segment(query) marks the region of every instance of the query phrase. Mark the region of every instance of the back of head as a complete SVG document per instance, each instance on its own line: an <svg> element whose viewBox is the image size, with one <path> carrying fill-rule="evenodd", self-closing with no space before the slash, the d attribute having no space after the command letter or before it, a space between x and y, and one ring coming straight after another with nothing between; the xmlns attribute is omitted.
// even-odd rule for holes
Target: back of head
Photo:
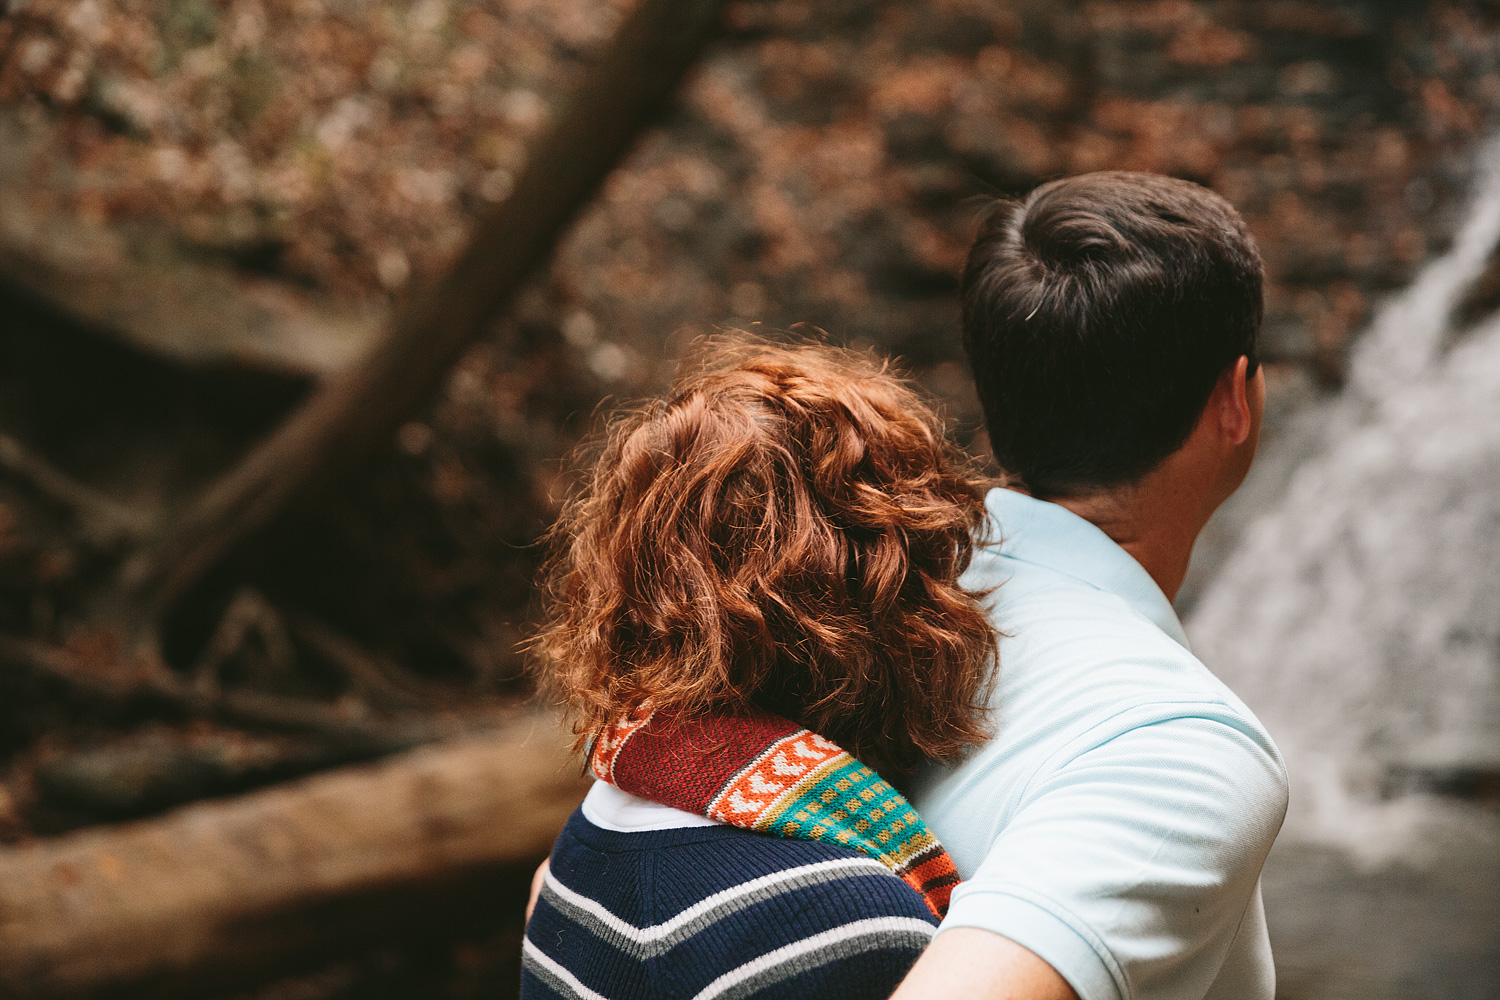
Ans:
<svg viewBox="0 0 1500 1000"><path fill-rule="evenodd" d="M982 495L943 436L940 420L908 385L864 356L821 346L719 340L677 382L670 395L618 418L605 432L598 461L558 523L548 619L537 640L545 685L569 704L581 733L591 734L645 703L679 712L769 710L821 733L877 767L907 769L925 758L950 756L983 737L978 708L992 668L994 634L976 596L957 585L971 554L971 531L983 517Z"/></svg>
<svg viewBox="0 0 1500 1000"><path fill-rule="evenodd" d="M964 338L997 462L1035 495L1065 497L1107 489L1136 480L1185 443L1221 374L1242 354L1250 357L1254 371L1256 338L1262 317L1262 262L1239 214L1219 195L1189 182L1147 173L1099 172L1055 181L1037 188L1021 202L1001 202L985 222L971 250L962 280Z"/></svg>

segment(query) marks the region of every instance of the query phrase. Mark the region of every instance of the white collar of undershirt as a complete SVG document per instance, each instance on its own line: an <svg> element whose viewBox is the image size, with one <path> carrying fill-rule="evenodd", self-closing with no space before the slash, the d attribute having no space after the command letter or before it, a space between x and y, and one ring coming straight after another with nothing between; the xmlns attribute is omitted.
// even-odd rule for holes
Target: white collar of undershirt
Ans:
<svg viewBox="0 0 1500 1000"><path fill-rule="evenodd" d="M635 796L603 781L596 781L582 802L581 809L585 818L595 826L612 831L629 833L722 825L719 821Z"/></svg>

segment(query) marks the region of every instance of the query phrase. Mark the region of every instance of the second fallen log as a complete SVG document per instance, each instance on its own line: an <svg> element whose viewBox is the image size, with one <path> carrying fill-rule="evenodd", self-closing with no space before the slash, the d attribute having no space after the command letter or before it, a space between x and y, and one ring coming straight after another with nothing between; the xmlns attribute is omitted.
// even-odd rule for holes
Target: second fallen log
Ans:
<svg viewBox="0 0 1500 1000"><path fill-rule="evenodd" d="M524 881L586 789L566 740L551 717L529 716L500 735L429 748L373 765L334 772L235 799L200 803L156 820L89 831L0 851L0 995L21 1000L134 996L169 997L251 987L321 956L374 943L476 907L521 906Z"/></svg>

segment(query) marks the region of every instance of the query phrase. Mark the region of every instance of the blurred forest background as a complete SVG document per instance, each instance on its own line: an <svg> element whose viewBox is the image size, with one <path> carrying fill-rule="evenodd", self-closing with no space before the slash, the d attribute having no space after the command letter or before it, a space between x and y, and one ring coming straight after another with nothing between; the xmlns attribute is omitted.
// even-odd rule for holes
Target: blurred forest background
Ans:
<svg viewBox="0 0 1500 1000"><path fill-rule="evenodd" d="M112 585L136 540L167 524L322 384L363 356L406 305L450 271L477 220L506 206L537 147L633 5L620 0L7 0L0 0L0 642L0 841L20 846L511 723L527 693L521 658L542 534L566 489L565 457L604 405L661 390L691 339L721 327L814 328L897 356L946 406L965 445L985 449L957 337L956 273L984 204L1060 175L1104 168L1161 171L1213 186L1245 214L1268 263L1266 357L1273 438L1286 415L1342 386L1352 341L1382 299L1453 242L1480 140L1500 117L1500 5L1392 0L1098 0L1076 5L1012 0L739 0L671 106L579 215L551 257L372 454L215 555L153 622L151 656L141 662ZM492 901L434 927L299 960L312 973L198 995L316 998L507 996L518 975L517 887L502 880ZM1500 305L1500 267L1491 263L1458 308L1476 318ZM1191 608L1204 582L1195 576L1181 602Z"/></svg>

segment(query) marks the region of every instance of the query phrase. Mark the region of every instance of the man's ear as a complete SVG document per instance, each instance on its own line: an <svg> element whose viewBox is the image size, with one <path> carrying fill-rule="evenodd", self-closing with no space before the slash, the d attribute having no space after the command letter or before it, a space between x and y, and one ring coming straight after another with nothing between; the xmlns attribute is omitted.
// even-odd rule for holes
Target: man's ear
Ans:
<svg viewBox="0 0 1500 1000"><path fill-rule="evenodd" d="M1221 376L1214 393L1219 413L1221 434L1230 445L1237 447L1243 444L1253 432L1254 422L1250 397L1250 382L1249 357L1242 355Z"/></svg>

